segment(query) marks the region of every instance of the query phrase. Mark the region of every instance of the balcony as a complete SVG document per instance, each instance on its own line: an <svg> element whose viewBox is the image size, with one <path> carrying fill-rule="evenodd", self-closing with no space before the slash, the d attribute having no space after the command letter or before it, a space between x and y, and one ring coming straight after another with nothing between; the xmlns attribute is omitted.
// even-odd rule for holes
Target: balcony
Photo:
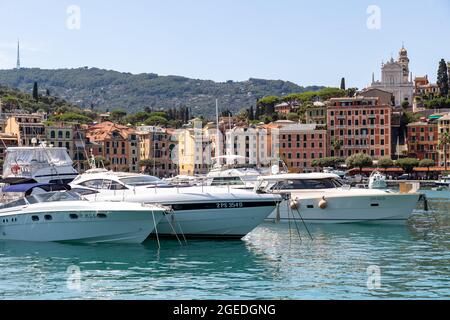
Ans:
<svg viewBox="0 0 450 320"><path fill-rule="evenodd" d="M359 149L368 149L371 147L368 145L353 145L349 146L347 145L343 147L346 147L344 148Z"/></svg>

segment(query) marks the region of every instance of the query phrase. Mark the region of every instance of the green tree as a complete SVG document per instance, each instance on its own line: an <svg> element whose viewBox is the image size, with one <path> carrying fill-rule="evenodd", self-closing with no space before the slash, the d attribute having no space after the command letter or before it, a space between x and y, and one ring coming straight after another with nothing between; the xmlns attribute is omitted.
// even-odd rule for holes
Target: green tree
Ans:
<svg viewBox="0 0 450 320"><path fill-rule="evenodd" d="M442 97L447 97L449 90L449 79L448 74L447 65L444 59L441 59L439 63L438 71L437 76L437 85L438 85L440 89L440 93Z"/></svg>
<svg viewBox="0 0 450 320"><path fill-rule="evenodd" d="M418 121L420 118L420 114L415 113L407 111L404 111L403 115L402 116L402 122L406 123L405 124L405 125L411 123Z"/></svg>
<svg viewBox="0 0 450 320"><path fill-rule="evenodd" d="M249 110L248 111L249 120L251 121L255 120L254 114L254 110L253 106L250 106ZM232 116L231 112L230 111L230 116Z"/></svg>
<svg viewBox="0 0 450 320"><path fill-rule="evenodd" d="M347 90L346 88L346 93L345 95L349 97L351 97L355 96L358 90L358 88L348 88Z"/></svg>
<svg viewBox="0 0 450 320"><path fill-rule="evenodd" d="M402 158L395 161L395 164L403 169L405 173L410 174L413 172L414 168L418 166L419 164L419 160L414 158Z"/></svg>
<svg viewBox="0 0 450 320"><path fill-rule="evenodd" d="M344 76L341 80L340 90L341 89L342 90L346 90L345 80Z"/></svg>
<svg viewBox="0 0 450 320"><path fill-rule="evenodd" d="M152 159L143 159L139 161L139 165L140 167L144 167L144 172L150 172L150 168L154 165L154 160Z"/></svg>
<svg viewBox="0 0 450 320"><path fill-rule="evenodd" d="M33 85L33 99L36 101L38 101L39 98L38 93L38 83L35 81Z"/></svg>
<svg viewBox="0 0 450 320"><path fill-rule="evenodd" d="M168 122L169 121L165 118L161 116L156 115L152 115L144 121L145 126L146 125L155 126L167 126Z"/></svg>
<svg viewBox="0 0 450 320"><path fill-rule="evenodd" d="M335 168L339 165L345 162L345 159L344 159L337 157L326 157L318 160L320 168L321 167L331 167Z"/></svg>
<svg viewBox="0 0 450 320"><path fill-rule="evenodd" d="M311 166L315 168L316 167L320 167L321 165L320 166L320 161L317 159L315 159L311 161Z"/></svg>
<svg viewBox="0 0 450 320"><path fill-rule="evenodd" d="M444 155L444 163L445 171L447 171L447 159L448 147L450 144L450 134L448 131L444 131L446 132L441 133L439 139L439 144L438 142L439 147L443 149Z"/></svg>
<svg viewBox="0 0 450 320"><path fill-rule="evenodd" d="M359 168L360 173L362 173L362 168L372 166L373 162L371 158L371 157L366 154L362 153L357 153L347 158L345 162L348 167L351 168Z"/></svg>
<svg viewBox="0 0 450 320"><path fill-rule="evenodd" d="M289 120L293 121L298 122L300 117L299 116L297 113L288 113L287 116L287 120Z"/></svg>
<svg viewBox="0 0 450 320"><path fill-rule="evenodd" d="M60 114L51 116L49 118L50 123L51 122L73 122L85 124L91 124L93 121L93 119L82 114L77 113L73 112L68 112Z"/></svg>
<svg viewBox="0 0 450 320"><path fill-rule="evenodd" d="M343 142L340 140L336 138L334 138L331 144L332 148L334 151L334 155L336 156L340 155L338 154L343 145Z"/></svg>
<svg viewBox="0 0 450 320"><path fill-rule="evenodd" d="M378 166L379 167L384 169L385 171L388 168L393 166L394 164L393 160L389 157L383 157L379 159L377 164Z"/></svg>
<svg viewBox="0 0 450 320"><path fill-rule="evenodd" d="M95 164L95 165L97 168L108 167L110 165L110 161L105 158L102 156L97 156L94 158Z"/></svg>
<svg viewBox="0 0 450 320"><path fill-rule="evenodd" d="M281 101L280 97L276 96L267 96L262 98L257 101L257 105L263 113L263 114L268 116L272 116L275 111L275 105L277 104Z"/></svg>
<svg viewBox="0 0 450 320"><path fill-rule="evenodd" d="M110 118L112 122L122 122L122 121L127 114L128 113L124 111L119 109L115 109L117 110L113 110L110 114Z"/></svg>
<svg viewBox="0 0 450 320"><path fill-rule="evenodd" d="M431 167L435 166L435 161L431 159L422 159L419 163L419 167L423 167L427 168L427 179L429 178L429 174L430 168Z"/></svg>

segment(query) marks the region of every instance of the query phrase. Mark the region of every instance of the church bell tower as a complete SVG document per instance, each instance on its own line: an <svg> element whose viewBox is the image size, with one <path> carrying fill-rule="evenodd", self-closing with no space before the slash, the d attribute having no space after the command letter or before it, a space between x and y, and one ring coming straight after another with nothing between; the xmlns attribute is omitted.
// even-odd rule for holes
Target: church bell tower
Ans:
<svg viewBox="0 0 450 320"><path fill-rule="evenodd" d="M402 47L400 51L399 50L399 55L398 62L401 64L403 72L402 77L403 82L406 83L409 81L409 61L410 61L408 57L407 51L404 47L404 45L402 45Z"/></svg>

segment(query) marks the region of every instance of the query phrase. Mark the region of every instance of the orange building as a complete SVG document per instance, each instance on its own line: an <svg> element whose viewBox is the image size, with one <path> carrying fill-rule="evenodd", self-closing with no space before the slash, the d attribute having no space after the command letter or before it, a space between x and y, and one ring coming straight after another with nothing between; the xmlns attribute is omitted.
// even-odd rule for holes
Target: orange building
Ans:
<svg viewBox="0 0 450 320"><path fill-rule="evenodd" d="M46 138L44 123L43 125L44 118L42 114L15 114L7 119L5 127L4 132L8 134L17 136L19 146L31 146L34 144L38 143ZM36 143L33 143L33 138L36 138Z"/></svg>
<svg viewBox="0 0 450 320"><path fill-rule="evenodd" d="M271 131L272 141L274 138L278 140L276 144L279 149L278 153L280 157L286 164L291 172L312 172L318 170L312 166L312 161L318 159L325 157L327 153L327 130L316 124L302 124L298 123L284 124L276 124L280 122L271 123Z"/></svg>
<svg viewBox="0 0 450 320"><path fill-rule="evenodd" d="M139 140L136 131L129 127L107 121L89 127L87 130L86 135L90 142L100 145L94 151L94 156L101 156L110 162L110 168L116 171L125 171L138 172L139 168L138 162L139 160Z"/></svg>
<svg viewBox="0 0 450 320"><path fill-rule="evenodd" d="M425 159L429 159L434 160L437 165L439 161L438 152L438 143L439 139L438 134L438 125L436 121L419 121L407 125L407 134L408 156L414 158L416 158L420 160Z"/></svg>
<svg viewBox="0 0 450 320"><path fill-rule="evenodd" d="M414 80L414 94L417 96L422 96L424 95L434 97L438 95L439 95L440 91L439 86L436 84L431 84L428 79L428 75L421 77L416 77Z"/></svg>
<svg viewBox="0 0 450 320"><path fill-rule="evenodd" d="M284 102L274 106L274 109L277 113L286 115L292 112L296 112L297 108L298 110L298 106L296 103L292 103Z"/></svg>
<svg viewBox="0 0 450 320"><path fill-rule="evenodd" d="M173 161L173 153L176 146L176 135L172 129L168 129L152 126L140 126L136 128L140 145L140 160L152 160L152 166L146 168L151 175L161 177L170 177L177 174L177 166Z"/></svg>
<svg viewBox="0 0 450 320"><path fill-rule="evenodd" d="M357 153L364 153L376 159L385 156L391 156L391 108L389 105L381 104L378 97L359 97L354 97L334 98L330 99L330 105L327 110L328 145L330 146L328 153L330 156L347 157ZM341 143L334 142L338 141Z"/></svg>

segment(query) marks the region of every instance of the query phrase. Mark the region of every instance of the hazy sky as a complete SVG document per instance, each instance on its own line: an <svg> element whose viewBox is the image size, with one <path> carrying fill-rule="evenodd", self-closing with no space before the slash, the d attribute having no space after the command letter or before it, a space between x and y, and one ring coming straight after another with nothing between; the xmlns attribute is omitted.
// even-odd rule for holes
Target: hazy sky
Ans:
<svg viewBox="0 0 450 320"><path fill-rule="evenodd" d="M11 68L15 66L17 37L21 42L21 61L23 67L58 68L89 66L136 73L152 72L164 75L168 74L220 81L233 80L245 80L250 77L289 80L301 85L318 85L339 86L340 78L344 76L348 86L362 87L370 83L372 71L379 77L381 61L389 59L392 53L396 58L403 40L411 58L410 68L414 75L428 75L434 81L440 57L450 60L450 0L424 0L418 1L396 0L354 0L336 1L316 0L312 1L298 0L144 0L115 1L91 0L0 0L0 68ZM80 7L80 29L68 29L67 20L76 16L66 13L70 4ZM367 20L374 21L366 11L371 4L380 8L380 24L373 24L368 29ZM69 25L76 26L76 19Z"/></svg>

